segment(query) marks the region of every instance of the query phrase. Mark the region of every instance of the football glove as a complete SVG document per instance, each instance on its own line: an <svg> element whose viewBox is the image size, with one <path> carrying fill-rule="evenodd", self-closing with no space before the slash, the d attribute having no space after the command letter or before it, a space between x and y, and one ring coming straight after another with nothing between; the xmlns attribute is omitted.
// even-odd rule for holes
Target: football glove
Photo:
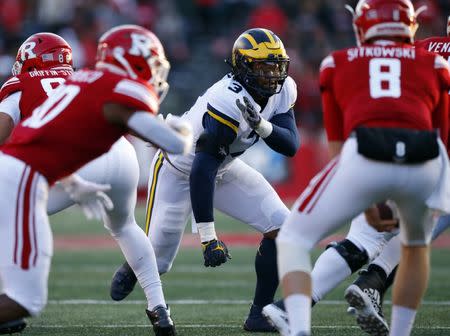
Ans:
<svg viewBox="0 0 450 336"><path fill-rule="evenodd" d="M71 199L79 205L88 219L92 219L103 220L106 215L106 210L112 210L114 206L112 200L104 193L112 188L110 185L99 184L87 181L83 179L79 176L74 174L60 181L60 183L64 189L69 195Z"/></svg>
<svg viewBox="0 0 450 336"><path fill-rule="evenodd" d="M168 125L182 136L185 144L184 149L184 154L189 153L193 145L193 132L191 124L185 120L178 116L175 116L169 113L166 117L165 121Z"/></svg>
<svg viewBox="0 0 450 336"><path fill-rule="evenodd" d="M219 266L227 261L227 260L232 258L225 243L219 240L214 239L207 242L202 242L202 247L204 259L204 267L214 267Z"/></svg>
<svg viewBox="0 0 450 336"><path fill-rule="evenodd" d="M258 127L261 121L261 117L260 114L255 108L246 96L243 97L244 104L242 104L240 100L236 98L236 104L237 106L240 110L244 118L250 127L250 128L255 129Z"/></svg>

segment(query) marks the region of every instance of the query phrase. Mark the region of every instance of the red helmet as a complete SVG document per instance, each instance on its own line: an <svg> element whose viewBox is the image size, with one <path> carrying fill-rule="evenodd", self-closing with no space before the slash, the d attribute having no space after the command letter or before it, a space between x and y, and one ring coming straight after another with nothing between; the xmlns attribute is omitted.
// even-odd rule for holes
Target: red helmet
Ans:
<svg viewBox="0 0 450 336"><path fill-rule="evenodd" d="M69 44L61 37L52 33L45 32L43 33L37 33L32 35L22 43L18 51L15 62L12 69L12 74L16 75L34 70L39 70L46 69L57 66L68 66L72 67L72 50Z"/></svg>
<svg viewBox="0 0 450 336"><path fill-rule="evenodd" d="M421 8L416 12L413 5L410 0L360 0L357 5L354 11L348 6L345 7L353 13L353 23L358 44L362 44L373 38L386 37L401 37L406 39L411 43L413 43L415 33L418 27L417 18L418 14L426 8Z"/></svg>
<svg viewBox="0 0 450 336"><path fill-rule="evenodd" d="M123 25L111 29L102 35L99 41L96 60L96 68L106 68L112 71L124 71L132 78L147 81L154 87L159 96L161 102L167 93L169 86L167 82L167 78L170 66L167 60L161 43L155 34L144 28L136 25Z"/></svg>

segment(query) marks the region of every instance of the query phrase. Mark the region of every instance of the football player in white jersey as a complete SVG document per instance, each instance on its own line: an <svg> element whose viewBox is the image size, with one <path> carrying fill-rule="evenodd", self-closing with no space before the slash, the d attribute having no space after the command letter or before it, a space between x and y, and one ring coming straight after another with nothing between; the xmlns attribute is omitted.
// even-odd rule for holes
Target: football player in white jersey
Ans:
<svg viewBox="0 0 450 336"><path fill-rule="evenodd" d="M199 231L205 266L215 267L225 263L230 256L226 246L216 235L214 222L213 207L253 227L263 235L255 260L257 280L254 301L243 327L249 331L274 331L273 327L266 322L261 313L262 307L271 302L278 285L275 244L274 239L289 211L275 191L262 175L239 159L240 155L261 138L272 149L287 156L293 156L299 147L299 137L292 108L296 102L297 94L296 84L288 74L289 58L280 38L267 29L255 28L243 32L234 43L230 64L233 70L209 88L182 117L193 125L195 147L188 156L169 155L161 151L154 158L149 184L147 209L146 230L155 250L159 272L163 274L169 271L176 256L187 221L192 211ZM120 301L132 291L135 281L129 265L125 264L115 272L111 288L111 297Z"/></svg>

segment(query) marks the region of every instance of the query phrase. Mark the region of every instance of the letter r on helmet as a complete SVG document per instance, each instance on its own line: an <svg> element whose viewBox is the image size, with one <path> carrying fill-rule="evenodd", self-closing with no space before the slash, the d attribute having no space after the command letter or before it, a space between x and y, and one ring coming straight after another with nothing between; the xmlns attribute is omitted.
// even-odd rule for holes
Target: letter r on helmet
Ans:
<svg viewBox="0 0 450 336"><path fill-rule="evenodd" d="M22 61L24 61L28 59L36 58L36 54L33 51L33 50L36 45L36 43L34 42L28 42L23 45L20 52L21 52L21 57Z"/></svg>
<svg viewBox="0 0 450 336"><path fill-rule="evenodd" d="M132 44L130 50L129 48L129 53L132 55L138 56L142 56L145 58L151 56L151 52L152 42L147 36L141 34L135 33L131 33Z"/></svg>

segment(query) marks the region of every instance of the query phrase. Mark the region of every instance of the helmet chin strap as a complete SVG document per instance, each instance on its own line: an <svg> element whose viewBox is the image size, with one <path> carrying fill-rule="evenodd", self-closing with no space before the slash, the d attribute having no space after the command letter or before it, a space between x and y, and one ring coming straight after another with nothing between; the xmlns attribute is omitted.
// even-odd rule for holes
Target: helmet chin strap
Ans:
<svg viewBox="0 0 450 336"><path fill-rule="evenodd" d="M124 52L123 48L119 47L115 47L117 48L114 48L113 53L114 58L122 65L130 76L131 78L135 79L139 78L138 77L133 70L128 62L123 56Z"/></svg>

